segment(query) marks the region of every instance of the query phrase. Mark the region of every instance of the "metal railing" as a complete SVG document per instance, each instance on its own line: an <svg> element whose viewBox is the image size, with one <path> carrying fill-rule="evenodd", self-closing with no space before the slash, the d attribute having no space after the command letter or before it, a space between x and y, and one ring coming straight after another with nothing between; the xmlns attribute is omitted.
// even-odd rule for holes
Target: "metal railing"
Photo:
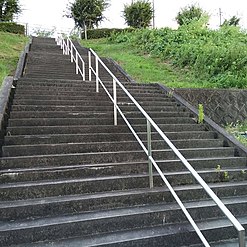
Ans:
<svg viewBox="0 0 247 247"><path fill-rule="evenodd" d="M84 61L74 45L72 41L71 41L69 37L66 42L63 38L58 38L57 40L57 44L60 45L64 55L70 55L70 58L71 62L75 62L76 72L76 74L78 74L80 73L84 81L85 81L86 77L85 71L86 73L85 66L85 61Z"/></svg>
<svg viewBox="0 0 247 247"><path fill-rule="evenodd" d="M99 92L99 84L100 84L113 103L114 111L113 123L117 126L117 114L119 113L135 137L147 156L148 160L149 174L149 180L150 188L153 188L153 167L154 167L168 188L190 223L203 243L205 247L210 247L208 242L186 208L165 176L154 159L152 155L152 146L151 133L152 135L151 127L153 127L176 155L183 164L211 198L217 205L226 217L227 217L238 232L239 243L239 247L245 247L245 230L239 222L217 196L207 184L194 169L180 152L151 118L115 76L107 67L102 61L96 53L91 49L88 51L89 73L89 81L93 80L92 79L92 72L96 78L96 92ZM118 105L117 98L117 84L138 109L146 119L147 129L147 148L131 125ZM99 73L99 63L108 73L112 79L112 88L113 96L111 95L106 87L100 78ZM69 51L68 47L71 41L70 40L66 42L64 41L62 46L64 51ZM95 70L92 66L92 56L94 56L95 62ZM67 54L66 52L63 53Z"/></svg>

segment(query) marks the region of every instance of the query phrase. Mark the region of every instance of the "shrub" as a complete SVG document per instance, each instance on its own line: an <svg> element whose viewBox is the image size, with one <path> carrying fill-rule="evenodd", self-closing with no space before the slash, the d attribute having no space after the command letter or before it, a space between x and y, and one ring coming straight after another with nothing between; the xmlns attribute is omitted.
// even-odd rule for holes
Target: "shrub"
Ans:
<svg viewBox="0 0 247 247"><path fill-rule="evenodd" d="M17 24L12 22L0 22L0 31L12 33L16 34L20 34L25 35L25 27L22 25Z"/></svg>
<svg viewBox="0 0 247 247"><path fill-rule="evenodd" d="M113 34L117 34L122 32L125 31L132 30L128 28L127 29L123 29L113 28L111 29L103 28L101 29L91 29L87 31L88 40L89 39L94 39L107 38L111 36ZM85 37L85 35L83 32L82 34L82 39L86 38Z"/></svg>

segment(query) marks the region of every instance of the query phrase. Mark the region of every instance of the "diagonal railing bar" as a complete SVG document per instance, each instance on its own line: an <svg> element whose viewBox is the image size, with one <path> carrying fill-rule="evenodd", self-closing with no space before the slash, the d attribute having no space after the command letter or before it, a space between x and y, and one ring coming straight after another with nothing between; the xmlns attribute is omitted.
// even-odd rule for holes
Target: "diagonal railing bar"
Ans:
<svg viewBox="0 0 247 247"><path fill-rule="evenodd" d="M85 68L85 61L84 61L74 45L70 38L68 38L66 42L63 38L58 38L57 40L57 44L60 45L64 55L70 55L70 58L71 62L75 62L76 68L76 74L80 74L85 82L86 77ZM79 62L80 60L81 65L80 67Z"/></svg>
<svg viewBox="0 0 247 247"><path fill-rule="evenodd" d="M89 81L93 80L92 79L92 72L96 78L96 92L99 92L99 84L100 84L112 102L114 107L114 125L117 125L117 112L122 117L126 124L133 134L147 156L148 157L149 171L149 176L150 188L153 188L153 167L154 167L166 185L184 213L190 223L203 243L205 247L210 247L208 242L182 202L158 165L154 159L152 155L151 138L151 126L155 129L183 164L211 198L230 221L238 232L239 243L239 247L245 247L245 230L243 227L235 217L222 202L218 197L185 158L158 126L146 112L133 97L123 85L108 68L102 61L94 51L91 48L88 53L89 69ZM144 144L118 105L117 100L117 95L116 86L117 84L138 109L146 119L147 123L147 143L148 149ZM111 77L113 84L113 97L110 93L102 81L99 76L99 62ZM66 41L62 39L58 39L58 44L61 45L61 49L63 49L63 53L67 55L71 54L71 61L73 54L73 49L75 49L75 53L78 54L78 58L82 58L74 46L72 47L73 43L69 38L66 43ZM95 70L92 66L92 55L95 59ZM74 59L72 60L76 62L78 60ZM85 70L83 74L85 75Z"/></svg>

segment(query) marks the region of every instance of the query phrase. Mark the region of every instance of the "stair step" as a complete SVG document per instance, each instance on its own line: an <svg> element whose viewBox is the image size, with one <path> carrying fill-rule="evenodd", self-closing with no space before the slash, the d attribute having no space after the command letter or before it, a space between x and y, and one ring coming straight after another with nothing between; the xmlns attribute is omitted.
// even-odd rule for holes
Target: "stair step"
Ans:
<svg viewBox="0 0 247 247"><path fill-rule="evenodd" d="M147 159L146 154L142 151L137 150L133 151L120 151L114 152L80 153L61 154L45 155L25 156L13 157L5 157L1 158L1 169L8 169L21 167L42 166L48 166L52 164L56 166L69 165L85 164L102 163L112 163L119 162L146 161ZM210 148L184 149L180 149L180 151L187 159L194 158L221 157L233 157L235 153L234 148L228 147L220 147L216 148ZM153 150L153 156L155 160L160 160L164 159L171 160L176 159L175 154L171 150L166 149L162 150Z"/></svg>
<svg viewBox="0 0 247 247"><path fill-rule="evenodd" d="M81 236L82 246L90 246L86 243L88 235L99 235L93 238L93 241L98 240L100 234L106 234L106 232L113 232L118 235L118 239L115 238L115 243L123 240L124 235L122 231L128 231L128 239L134 231L145 231L145 228L152 227L153 231L151 237L145 232L145 238L150 237L154 238L157 233L157 229L167 229L159 236L162 238L168 237L171 233L173 235L190 234L194 231L190 225L182 219L178 219L178 221L172 224L169 222L169 218L173 218L171 210L178 217L183 215L177 206L173 207L168 205L158 205L119 209L88 213L86 214L77 214L66 216L59 216L51 218L39 219L9 223L0 225L0 231L2 231L2 236L1 241L4 246L5 239L9 240L9 234L11 237L12 243L23 243L31 241L40 241L55 240L63 238L68 238ZM217 220L204 218L206 214L204 214L198 223L198 226L209 236L211 241L217 239L216 235L211 233L207 233L207 231L211 232L220 231L225 228L232 228L232 226L227 219L222 218ZM199 204L191 203L186 204L192 214L196 211L192 208L203 207L203 201ZM247 216L240 216L239 218L243 225L247 224ZM232 237L237 233L231 233L226 238ZM193 243L201 243L196 237ZM208 209L207 213L218 214ZM139 233L140 240L143 241L143 235ZM191 235L187 240L191 245ZM184 243L185 239L183 239L181 243ZM180 244L182 240L177 240ZM165 211L169 210L170 214ZM208 206L208 202L204 203ZM33 229L30 233L29 229ZM181 229L176 231L176 228ZM204 223L206 219L207 224ZM107 237L103 240L106 241ZM83 240L82 236L85 236ZM246 204L246 199L244 201Z"/></svg>
<svg viewBox="0 0 247 247"><path fill-rule="evenodd" d="M75 143L53 144L41 144L35 145L34 143L31 145L21 145L3 146L3 157L7 157L24 156L45 154L80 153L98 152L117 151L126 150L124 151L133 150L141 150L140 144L136 141L131 141L125 140L123 141L115 140L111 142L93 142ZM218 147L223 147L223 140L211 139L213 140L184 140L172 141L174 145L178 148L195 148ZM160 140L161 141L152 141L152 148L156 150L167 148L169 147L164 141ZM147 143L145 142L145 146L147 147Z"/></svg>
<svg viewBox="0 0 247 247"><path fill-rule="evenodd" d="M102 118L104 117L96 118L72 118L72 117L67 119L65 118L35 118L13 119L9 119L8 125L9 127L26 126L57 126L90 125L98 125L98 124L100 120L101 125L108 125L112 124L113 120L113 118ZM195 122L192 118L184 117L167 117L165 118L153 118L154 122L158 124L177 124L181 123L186 124L190 124L188 123L194 124ZM147 120L143 118L128 118L128 120L131 125L144 124L145 124ZM119 125L123 125L125 123L123 119L119 119Z"/></svg>
<svg viewBox="0 0 247 247"><path fill-rule="evenodd" d="M84 111L79 112L61 111L62 112L46 111L15 111L10 113L10 117L11 119L30 118L64 118L79 118L83 117L87 118L104 117L112 117L112 111L108 112L92 112L94 113L88 112L82 112ZM158 112L152 111L154 112L149 112L149 116L154 118L163 117L163 118L170 117L187 117L191 116L190 113L186 112ZM128 112L124 115L128 118L133 118L142 117L142 113L138 112Z"/></svg>
<svg viewBox="0 0 247 247"><path fill-rule="evenodd" d="M31 181L48 180L53 178L56 179L63 177L78 178L78 176L83 177L88 177L105 176L116 175L139 174L147 174L147 161L140 162L136 162L97 164L72 165L56 166L41 166L26 168L16 168L4 170L1 170L0 177L0 182L5 183ZM218 175L218 181L230 181L237 180L241 181L245 179L246 175L246 158L242 157L223 157L221 158L206 158L188 159L188 162L197 170L201 170L206 169ZM171 172L186 171L186 169L180 160L161 160L156 162L164 172ZM237 174L238 178L233 176Z"/></svg>
<svg viewBox="0 0 247 247"><path fill-rule="evenodd" d="M87 142L110 141L114 141L119 140L117 141L130 140L136 140L132 133L123 133L119 132L119 133L104 133L70 134L63 134L31 135L12 135L6 136L4 141L6 146L13 145L30 145L34 143L39 144L65 143L71 143L75 142L76 143ZM187 132L165 132L169 139L174 140L172 141L179 140L185 140L190 138L195 140L200 139L215 139L216 132L210 131L189 131ZM139 132L138 135L142 140L146 140L147 136L146 132ZM161 136L157 133L152 133L152 140L160 140ZM13 134L13 132L10 133Z"/></svg>
<svg viewBox="0 0 247 247"><path fill-rule="evenodd" d="M193 246L193 244L197 244L202 243L198 237L195 232L192 228L188 223L181 223L172 225L151 227L147 228L121 231L108 234L98 234L93 237L79 238L81 237L67 239L63 240L51 241L42 243L38 243L33 246L36 247L47 246L51 245L55 247L70 246L106 246L111 247L115 246L126 247L132 246L155 247L166 247L189 246ZM229 239L232 237L236 237L236 234L232 228L231 224L225 219L222 219L218 221L216 219L212 219L206 224L203 222L198 222L198 226L209 239L211 243L216 240L222 235L225 239ZM246 226L247 221L246 217L239 217L242 224ZM224 230L228 234L223 234ZM31 245L26 245L24 246L28 247ZM19 247L23 247L21 244Z"/></svg>

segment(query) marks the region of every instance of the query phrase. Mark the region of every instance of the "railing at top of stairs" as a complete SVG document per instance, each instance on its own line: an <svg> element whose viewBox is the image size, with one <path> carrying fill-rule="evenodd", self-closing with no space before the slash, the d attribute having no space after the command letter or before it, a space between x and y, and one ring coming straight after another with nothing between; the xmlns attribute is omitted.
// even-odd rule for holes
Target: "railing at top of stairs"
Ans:
<svg viewBox="0 0 247 247"><path fill-rule="evenodd" d="M205 247L210 247L208 242L197 225L184 205L154 159L152 153L151 126L155 129L176 155L183 164L211 198L217 205L224 214L227 217L238 232L239 243L239 247L245 247L245 230L243 227L235 217L222 202L191 165L163 132L146 112L133 97L118 79L114 75L102 61L98 55L90 48L88 52L89 74L89 81L92 81L92 72L96 78L96 92L99 93L99 86L100 84L113 103L114 111L113 123L117 126L117 114L119 113L141 146L147 156L149 171L149 180L150 188L153 188L153 167L154 167L168 188L185 215L201 240ZM147 127L147 149L133 128L118 105L117 98L117 84L138 109L146 119ZM76 65L76 74L80 73L84 81L85 79L85 62L77 50L73 43L69 38L66 40L62 38L57 38L57 44L60 45L64 55L70 55L72 63L74 61ZM99 75L99 63L105 69L112 78L113 86L113 96L111 95L101 79ZM92 66L92 55L95 60L95 70Z"/></svg>

